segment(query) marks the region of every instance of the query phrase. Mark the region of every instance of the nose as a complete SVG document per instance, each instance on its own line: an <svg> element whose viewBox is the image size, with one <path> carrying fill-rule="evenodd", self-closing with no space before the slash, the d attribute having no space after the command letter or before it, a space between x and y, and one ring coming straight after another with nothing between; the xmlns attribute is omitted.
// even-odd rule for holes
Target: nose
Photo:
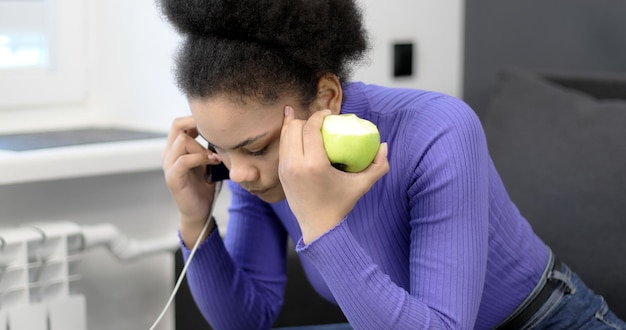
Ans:
<svg viewBox="0 0 626 330"><path fill-rule="evenodd" d="M258 171L254 165L248 160L232 157L230 159L230 170L229 177L231 181L238 183L250 182L254 181L258 179Z"/></svg>

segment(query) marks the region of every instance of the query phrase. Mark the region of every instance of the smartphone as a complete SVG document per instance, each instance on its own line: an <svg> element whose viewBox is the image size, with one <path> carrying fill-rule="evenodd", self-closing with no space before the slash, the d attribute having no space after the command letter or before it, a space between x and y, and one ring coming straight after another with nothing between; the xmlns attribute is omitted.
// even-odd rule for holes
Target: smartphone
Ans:
<svg viewBox="0 0 626 330"><path fill-rule="evenodd" d="M212 182L216 182L225 180L229 179L229 172L228 168L223 164L225 163L221 163L216 165L207 165L206 170L206 176L208 181ZM214 148L209 144L208 149L212 151L212 152L216 152Z"/></svg>

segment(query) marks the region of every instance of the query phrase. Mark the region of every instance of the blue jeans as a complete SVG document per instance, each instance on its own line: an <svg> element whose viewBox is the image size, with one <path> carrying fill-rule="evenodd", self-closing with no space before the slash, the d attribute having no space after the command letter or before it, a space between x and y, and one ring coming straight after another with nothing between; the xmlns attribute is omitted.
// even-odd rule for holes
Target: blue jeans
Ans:
<svg viewBox="0 0 626 330"><path fill-rule="evenodd" d="M552 330L565 329L587 329L626 330L626 323L617 317L610 309L602 296L595 294L595 292L586 286L582 279L575 273L571 271L567 265L563 264L561 271L555 271L549 274L548 277L559 280L561 284L544 304L520 329L548 329Z"/></svg>

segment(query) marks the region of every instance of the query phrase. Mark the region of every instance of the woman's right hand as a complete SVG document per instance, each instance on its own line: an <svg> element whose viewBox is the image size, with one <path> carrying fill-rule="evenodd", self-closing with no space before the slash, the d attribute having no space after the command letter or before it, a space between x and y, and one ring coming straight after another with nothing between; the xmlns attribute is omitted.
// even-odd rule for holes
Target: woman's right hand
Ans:
<svg viewBox="0 0 626 330"><path fill-rule="evenodd" d="M191 247L196 240L209 215L211 206L215 195L215 183L206 181L206 166L219 164L221 160L218 155L207 149L195 140L198 135L195 120L189 116L175 119L169 133L163 159L163 169L167 186L179 210L181 235L187 247Z"/></svg>

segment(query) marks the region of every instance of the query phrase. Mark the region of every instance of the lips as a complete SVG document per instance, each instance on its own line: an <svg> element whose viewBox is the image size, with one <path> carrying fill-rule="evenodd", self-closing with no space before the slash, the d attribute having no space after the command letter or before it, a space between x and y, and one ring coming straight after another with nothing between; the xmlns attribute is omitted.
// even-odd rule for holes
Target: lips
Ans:
<svg viewBox="0 0 626 330"><path fill-rule="evenodd" d="M268 188L266 189L254 189L250 190L249 188L248 192L254 195L261 195L265 193L271 189Z"/></svg>

